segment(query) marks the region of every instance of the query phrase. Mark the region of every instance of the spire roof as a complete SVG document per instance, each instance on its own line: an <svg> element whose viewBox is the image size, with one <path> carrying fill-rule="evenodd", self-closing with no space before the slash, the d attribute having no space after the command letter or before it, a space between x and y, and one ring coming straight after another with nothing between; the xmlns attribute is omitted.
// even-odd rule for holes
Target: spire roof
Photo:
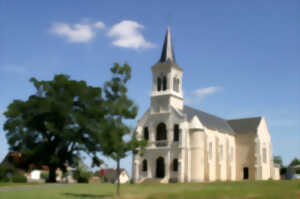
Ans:
<svg viewBox="0 0 300 199"><path fill-rule="evenodd" d="M171 34L170 27L168 27L165 37L165 38L162 51L160 60L158 61L164 63L162 62L176 63L175 55L174 52L171 38Z"/></svg>

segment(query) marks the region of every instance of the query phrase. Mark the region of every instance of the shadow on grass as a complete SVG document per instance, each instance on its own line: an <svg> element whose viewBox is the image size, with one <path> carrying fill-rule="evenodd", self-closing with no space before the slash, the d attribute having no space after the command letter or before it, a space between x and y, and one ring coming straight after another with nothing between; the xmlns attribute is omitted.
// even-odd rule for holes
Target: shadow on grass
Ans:
<svg viewBox="0 0 300 199"><path fill-rule="evenodd" d="M77 198L83 198L87 199L98 198L106 198L114 196L112 195L106 194L108 195L102 194L92 194L76 193L63 193L63 195L72 197Z"/></svg>

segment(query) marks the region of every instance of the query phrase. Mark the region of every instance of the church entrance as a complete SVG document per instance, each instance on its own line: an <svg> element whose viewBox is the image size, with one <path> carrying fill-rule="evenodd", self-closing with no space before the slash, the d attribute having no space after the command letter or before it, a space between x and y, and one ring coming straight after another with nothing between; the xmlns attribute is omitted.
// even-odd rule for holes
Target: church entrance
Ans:
<svg viewBox="0 0 300 199"><path fill-rule="evenodd" d="M244 168L243 169L243 179L246 180L249 178L249 169L250 168L246 167Z"/></svg>
<svg viewBox="0 0 300 199"><path fill-rule="evenodd" d="M165 174L165 166L164 159L163 157L159 157L158 159L157 157L156 164L156 177L159 178L164 178Z"/></svg>

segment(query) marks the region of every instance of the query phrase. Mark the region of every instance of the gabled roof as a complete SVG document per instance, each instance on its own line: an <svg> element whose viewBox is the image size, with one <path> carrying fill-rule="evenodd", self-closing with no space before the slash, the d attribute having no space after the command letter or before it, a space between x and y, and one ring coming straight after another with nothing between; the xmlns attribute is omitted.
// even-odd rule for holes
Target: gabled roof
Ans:
<svg viewBox="0 0 300 199"><path fill-rule="evenodd" d="M259 125L262 118L263 117L254 117L252 118L244 118L240 119L228 120L228 123L231 127L236 133L253 133L257 132L257 129Z"/></svg>
<svg viewBox="0 0 300 199"><path fill-rule="evenodd" d="M184 106L183 111L187 116L187 118L190 122L194 116L197 116L201 122L206 128L220 131L221 132L234 134L235 133L234 131L227 122L227 121L221 118L196 109L192 108L188 106Z"/></svg>

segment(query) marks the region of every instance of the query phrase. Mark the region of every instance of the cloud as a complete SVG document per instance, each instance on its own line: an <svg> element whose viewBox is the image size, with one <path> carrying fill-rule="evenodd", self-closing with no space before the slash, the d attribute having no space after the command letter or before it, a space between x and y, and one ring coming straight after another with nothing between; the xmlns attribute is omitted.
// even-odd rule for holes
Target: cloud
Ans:
<svg viewBox="0 0 300 199"><path fill-rule="evenodd" d="M202 99L207 96L213 94L222 90L222 88L220 87L214 86L210 86L212 87L203 88L195 90L194 93L196 96Z"/></svg>
<svg viewBox="0 0 300 199"><path fill-rule="evenodd" d="M198 89L191 92L187 92L187 95L186 95L184 100L186 104L194 104L198 103L202 100L208 96L216 93L222 90L223 90L223 88L218 86L210 86L210 87Z"/></svg>
<svg viewBox="0 0 300 199"><path fill-rule="evenodd" d="M103 22L99 21L95 23L94 22L94 27L100 29L101 29L105 28L105 24Z"/></svg>
<svg viewBox="0 0 300 199"><path fill-rule="evenodd" d="M116 39L111 43L115 46L125 48L138 49L147 48L151 48L155 46L154 44L150 42L145 40L144 36L141 34L140 29L144 29L144 26L134 21L128 20L124 20L119 23L112 26L108 33L108 36L113 37Z"/></svg>
<svg viewBox="0 0 300 199"><path fill-rule="evenodd" d="M72 43L85 43L91 41L94 37L96 33L94 29L102 29L106 26L103 22L99 21L92 25L90 24L76 24L72 25L64 23L55 23L53 24L51 30L50 28L51 33L55 34L59 36L67 38L68 41Z"/></svg>

